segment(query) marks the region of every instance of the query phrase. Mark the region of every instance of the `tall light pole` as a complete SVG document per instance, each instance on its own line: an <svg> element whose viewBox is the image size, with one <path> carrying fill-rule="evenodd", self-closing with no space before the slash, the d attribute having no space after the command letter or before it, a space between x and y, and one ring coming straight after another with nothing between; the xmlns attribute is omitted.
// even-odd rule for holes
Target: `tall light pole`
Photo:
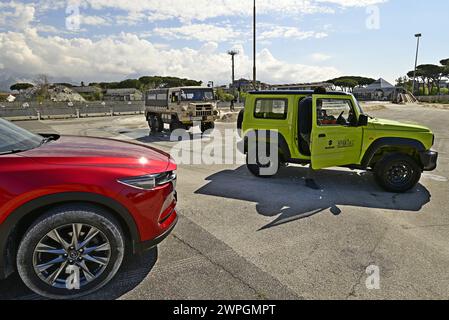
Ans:
<svg viewBox="0 0 449 320"><path fill-rule="evenodd" d="M253 85L255 90L257 90L257 82L256 63L256 12L256 0L254 0L253 15Z"/></svg>
<svg viewBox="0 0 449 320"><path fill-rule="evenodd" d="M413 84L413 92L411 93L415 94L416 80L416 74L418 61L419 49L420 39L422 36L422 34L420 33L416 34L415 33L415 37L417 38L417 47L416 52L415 65L414 69Z"/></svg>
<svg viewBox="0 0 449 320"><path fill-rule="evenodd" d="M234 85L235 79L235 56L239 54L239 52L235 50L231 50L227 53L231 56L232 60L232 85Z"/></svg>

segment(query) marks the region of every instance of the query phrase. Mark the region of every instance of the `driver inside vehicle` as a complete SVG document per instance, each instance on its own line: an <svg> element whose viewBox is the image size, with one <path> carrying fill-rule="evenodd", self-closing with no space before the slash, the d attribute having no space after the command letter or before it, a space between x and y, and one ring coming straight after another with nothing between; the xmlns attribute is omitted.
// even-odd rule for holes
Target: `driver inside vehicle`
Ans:
<svg viewBox="0 0 449 320"><path fill-rule="evenodd" d="M326 109L323 109L323 101L321 100L317 100L317 115L318 113L317 119L318 125L333 125L337 124L337 119L333 116L331 115L329 116Z"/></svg>
<svg viewBox="0 0 449 320"><path fill-rule="evenodd" d="M349 100L325 99L318 99L317 102L317 121L319 126L339 125L346 126L352 124L355 119L355 115Z"/></svg>

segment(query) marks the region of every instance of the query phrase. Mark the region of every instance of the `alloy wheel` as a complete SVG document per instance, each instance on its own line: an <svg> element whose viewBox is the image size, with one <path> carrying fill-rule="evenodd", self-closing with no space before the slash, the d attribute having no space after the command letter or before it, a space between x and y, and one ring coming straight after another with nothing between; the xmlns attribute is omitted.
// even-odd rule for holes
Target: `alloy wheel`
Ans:
<svg viewBox="0 0 449 320"><path fill-rule="evenodd" d="M75 270L79 270L79 287L81 288L86 285L99 278L109 264L111 256L111 246L109 241L105 235L98 229L90 225L77 223L79 224L74 224L66 225L53 229L42 238L34 250L33 257L33 266L36 273L40 279L50 286L57 288L67 288L67 284L71 271Z"/></svg>

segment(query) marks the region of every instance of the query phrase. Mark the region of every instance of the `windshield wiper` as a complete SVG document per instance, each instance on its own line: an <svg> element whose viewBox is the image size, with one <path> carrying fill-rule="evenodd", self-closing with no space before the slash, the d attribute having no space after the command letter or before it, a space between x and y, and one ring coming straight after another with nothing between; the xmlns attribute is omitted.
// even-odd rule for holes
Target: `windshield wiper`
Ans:
<svg viewBox="0 0 449 320"><path fill-rule="evenodd" d="M28 150L22 149L15 149L8 151L0 152L0 155L6 155L19 153L27 151Z"/></svg>
<svg viewBox="0 0 449 320"><path fill-rule="evenodd" d="M54 136L50 136L48 137L44 137L41 142L39 146L39 147L45 144L47 144L47 143L56 139Z"/></svg>

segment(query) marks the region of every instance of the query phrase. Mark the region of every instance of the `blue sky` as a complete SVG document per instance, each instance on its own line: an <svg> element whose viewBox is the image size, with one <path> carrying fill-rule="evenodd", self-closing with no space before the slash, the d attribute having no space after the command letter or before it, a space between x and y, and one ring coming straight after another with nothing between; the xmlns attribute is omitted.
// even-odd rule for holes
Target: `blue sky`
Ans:
<svg viewBox="0 0 449 320"><path fill-rule="evenodd" d="M66 0L17 1L1 0L0 7L0 73L31 75L43 73L55 78L69 79L74 82L109 81L144 75L173 75L224 84L230 83L230 60L225 51L233 48L239 50L236 73L237 77L251 77L251 43L252 0L140 0ZM269 83L285 83L319 81L343 75L359 75L377 78L382 77L392 82L413 68L416 44L415 33L422 32L420 63L435 63L444 58L449 58L449 18L449 2L437 0L424 1L404 0L257 0L259 9L258 22L258 59L259 79Z"/></svg>

